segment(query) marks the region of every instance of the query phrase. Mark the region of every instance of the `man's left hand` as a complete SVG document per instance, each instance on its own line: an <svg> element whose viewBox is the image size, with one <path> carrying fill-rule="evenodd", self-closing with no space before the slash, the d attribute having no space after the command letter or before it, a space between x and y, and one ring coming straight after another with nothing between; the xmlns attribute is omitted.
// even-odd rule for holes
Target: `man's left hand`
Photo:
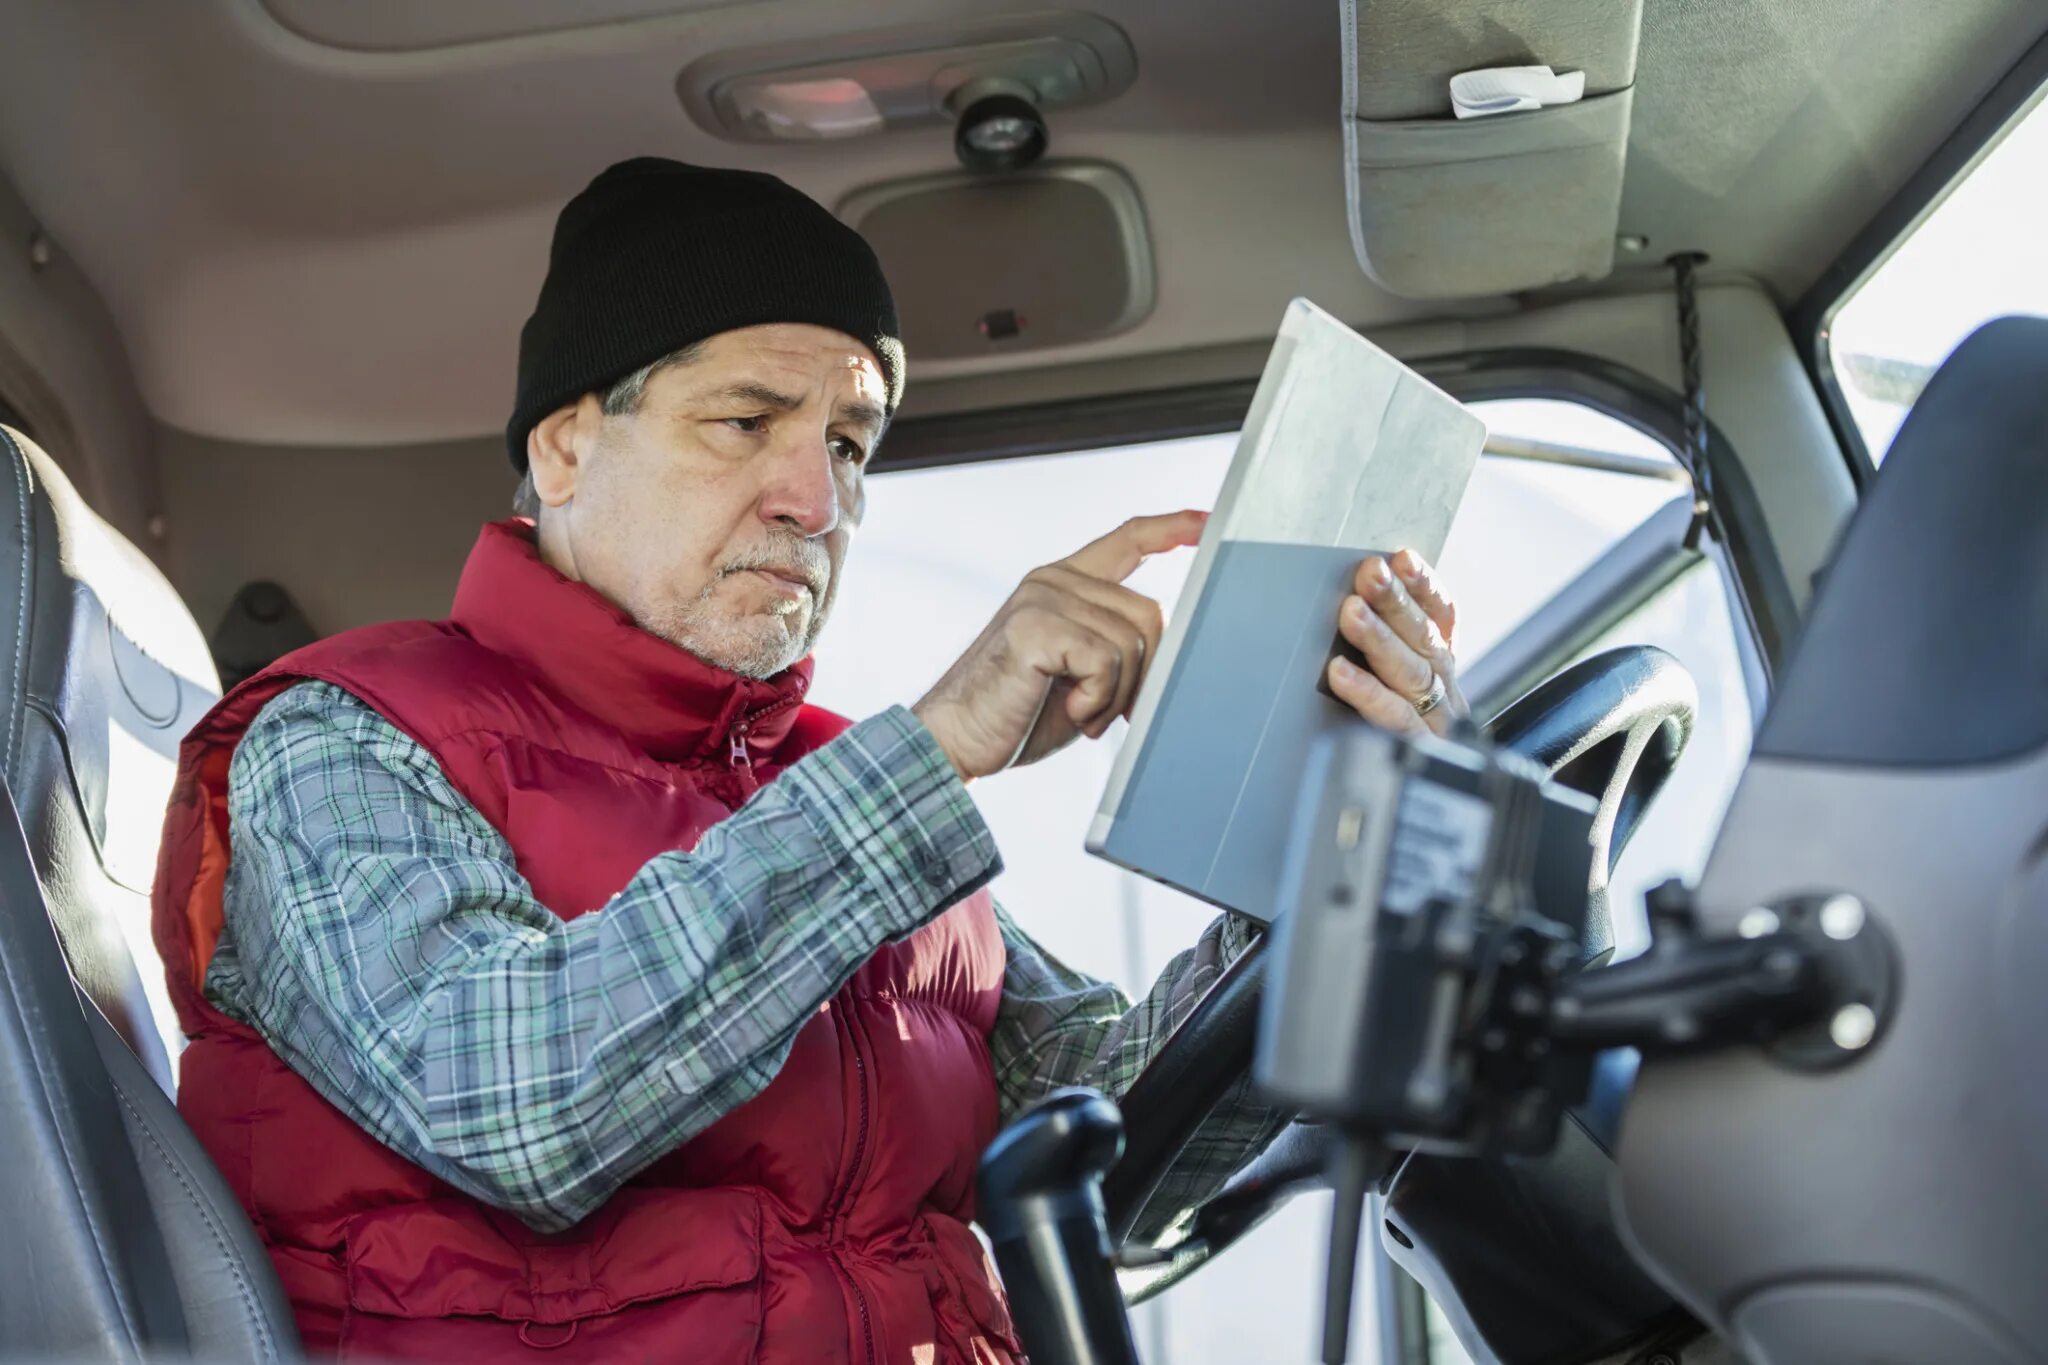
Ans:
<svg viewBox="0 0 2048 1365"><path fill-rule="evenodd" d="M1353 592L1340 606L1338 626L1342 637L1360 652L1369 667L1362 669L1341 656L1330 663L1328 679L1331 690L1368 721L1390 731L1448 733L1453 721L1469 713L1457 683L1453 646L1456 623L1456 607L1437 583L1430 566L1410 549L1388 557L1374 555L1362 561L1354 577Z"/></svg>

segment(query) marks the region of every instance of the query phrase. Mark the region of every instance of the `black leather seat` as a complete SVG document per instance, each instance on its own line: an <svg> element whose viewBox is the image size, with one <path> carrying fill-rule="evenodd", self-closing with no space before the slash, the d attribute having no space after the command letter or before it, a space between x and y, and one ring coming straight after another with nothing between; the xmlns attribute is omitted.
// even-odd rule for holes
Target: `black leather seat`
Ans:
<svg viewBox="0 0 2048 1365"><path fill-rule="evenodd" d="M7 427L0 430L0 762L8 798L0 806L0 1152L10 1238L0 1245L0 1356L132 1358L158 1353L272 1362L297 1356L296 1337L269 1263L238 1204L177 1114L170 1096L178 1037L148 933L148 892L178 740L218 690L202 636L172 589L148 560L91 512L46 455Z"/></svg>

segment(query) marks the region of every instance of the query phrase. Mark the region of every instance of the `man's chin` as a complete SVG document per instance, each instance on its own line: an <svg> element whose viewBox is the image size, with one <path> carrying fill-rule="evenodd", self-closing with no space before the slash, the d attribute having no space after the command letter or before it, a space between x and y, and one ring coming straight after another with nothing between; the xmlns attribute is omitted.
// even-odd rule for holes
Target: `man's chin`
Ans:
<svg viewBox="0 0 2048 1365"><path fill-rule="evenodd" d="M746 628L719 633L715 639L700 631L685 631L666 636L670 642L715 668L746 678L767 679L785 671L808 654L814 633L806 629L793 633L782 617L764 617Z"/></svg>

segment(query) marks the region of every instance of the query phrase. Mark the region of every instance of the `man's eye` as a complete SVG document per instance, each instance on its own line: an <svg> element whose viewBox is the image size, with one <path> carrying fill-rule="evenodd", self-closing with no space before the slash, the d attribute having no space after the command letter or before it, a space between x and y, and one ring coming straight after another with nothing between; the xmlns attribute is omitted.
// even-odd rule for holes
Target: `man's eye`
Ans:
<svg viewBox="0 0 2048 1365"><path fill-rule="evenodd" d="M724 419L726 425L744 433L757 434L765 429L766 419L759 415Z"/></svg>
<svg viewBox="0 0 2048 1365"><path fill-rule="evenodd" d="M844 437L833 437L829 444L834 454L840 458L859 463L865 462L867 452L854 440Z"/></svg>

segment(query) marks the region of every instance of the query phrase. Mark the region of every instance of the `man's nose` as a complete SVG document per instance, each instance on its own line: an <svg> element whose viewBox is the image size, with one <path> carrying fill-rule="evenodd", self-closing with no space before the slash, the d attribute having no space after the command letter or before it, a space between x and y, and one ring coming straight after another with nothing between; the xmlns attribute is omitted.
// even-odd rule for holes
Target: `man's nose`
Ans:
<svg viewBox="0 0 2048 1365"><path fill-rule="evenodd" d="M823 536L836 528L841 515L839 490L833 465L833 456L823 440L806 441L781 453L771 464L759 511L763 520L787 522L807 537Z"/></svg>

